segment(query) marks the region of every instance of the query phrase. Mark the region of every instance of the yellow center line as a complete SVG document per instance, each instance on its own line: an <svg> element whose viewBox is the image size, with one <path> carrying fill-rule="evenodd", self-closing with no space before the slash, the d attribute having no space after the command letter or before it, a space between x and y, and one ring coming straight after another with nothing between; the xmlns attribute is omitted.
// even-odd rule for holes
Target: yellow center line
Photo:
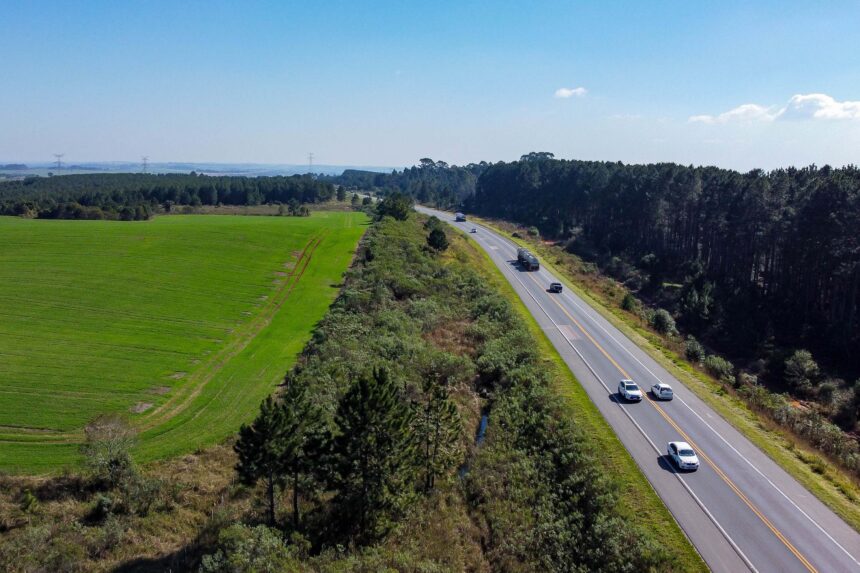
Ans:
<svg viewBox="0 0 860 573"><path fill-rule="evenodd" d="M645 401L656 409L659 414L685 439L714 470L721 478L752 511L799 560L811 573L818 573L815 568L796 548L748 498L716 464L710 457L706 455L663 409L649 399ZM564 306L553 297L549 297L592 343L615 367L626 379L633 379L630 375L591 335L571 314ZM542 286L533 275L528 274L529 278L537 285Z"/></svg>

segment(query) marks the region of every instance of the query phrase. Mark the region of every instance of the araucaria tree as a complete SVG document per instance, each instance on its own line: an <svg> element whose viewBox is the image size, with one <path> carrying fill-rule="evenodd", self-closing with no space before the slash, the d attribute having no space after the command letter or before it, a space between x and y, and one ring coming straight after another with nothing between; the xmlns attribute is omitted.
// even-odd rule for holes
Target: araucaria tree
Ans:
<svg viewBox="0 0 860 573"><path fill-rule="evenodd" d="M345 528L347 534L359 543L373 540L386 532L413 495L417 465L415 440L411 431L413 413L409 405L400 398L398 387L385 370L376 368L370 376L366 375L359 378L340 401L335 419L337 431L332 445L333 461L332 487L336 492L334 503L339 521Z"/></svg>

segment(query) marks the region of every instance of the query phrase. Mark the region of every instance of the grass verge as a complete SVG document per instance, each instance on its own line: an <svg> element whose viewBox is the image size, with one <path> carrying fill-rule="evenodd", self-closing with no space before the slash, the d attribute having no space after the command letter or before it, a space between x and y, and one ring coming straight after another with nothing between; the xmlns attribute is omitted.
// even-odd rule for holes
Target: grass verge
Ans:
<svg viewBox="0 0 860 573"><path fill-rule="evenodd" d="M541 257L541 262L565 284L642 349L672 375L683 383L834 512L856 530L860 531L860 486L838 466L825 459L821 453L809 446L801 439L750 409L742 399L705 373L695 368L665 344L661 337L647 329L619 307L620 300L611 300L597 288L570 279L572 273L561 267L566 257L573 259L575 256L565 252L559 247L545 245L538 242L512 236L507 224L471 217L477 221L518 244L528 247ZM552 261L562 261L558 266Z"/></svg>
<svg viewBox="0 0 860 573"><path fill-rule="evenodd" d="M577 426L590 451L599 451L606 470L620 490L638 490L642 495L622 497L619 501L619 510L625 518L653 532L656 539L671 553L678 571L706 571L707 567L670 513L639 469L614 432L539 326L535 319L485 251L461 234L449 233L453 240L463 243L455 251L462 256L468 257L467 263L493 284L510 302L527 325L554 382L554 389Z"/></svg>

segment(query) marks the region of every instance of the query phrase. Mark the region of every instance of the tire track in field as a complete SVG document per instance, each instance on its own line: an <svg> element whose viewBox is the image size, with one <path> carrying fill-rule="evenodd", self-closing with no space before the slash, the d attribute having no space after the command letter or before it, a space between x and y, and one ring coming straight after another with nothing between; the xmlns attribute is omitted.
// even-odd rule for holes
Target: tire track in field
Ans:
<svg viewBox="0 0 860 573"><path fill-rule="evenodd" d="M286 301L300 280L310 262L312 256L329 231L325 231L312 237L303 248L289 274L283 280L262 310L248 323L240 327L239 332L233 334L230 341L216 352L188 377L188 382L166 401L144 417L134 426L141 432L154 428L165 423L185 410L201 393L205 387L226 364L248 346L253 339L267 326ZM40 434L51 439L42 442L46 444L73 443L80 440L83 431L55 433L17 427L15 433L20 433L22 438L26 435ZM29 440L16 440L12 434L0 435L0 443L40 443ZM10 430L10 426L5 426L3 430Z"/></svg>
<svg viewBox="0 0 860 573"><path fill-rule="evenodd" d="M325 237L330 232L326 229L316 240L306 258L303 259L302 267L294 281L291 282L289 290L286 293L271 310L263 326L260 330L269 324L274 316L288 299L295 287L300 281L311 260L314 253ZM211 403L217 400L221 394L227 387L225 386L209 399L205 405L196 410L191 420L194 420L206 411ZM242 349L250 343L256 335L255 333L245 344ZM277 380L281 378L284 374L280 374L274 379ZM298 263L295 268L298 268ZM241 351L240 349L236 354Z"/></svg>
<svg viewBox="0 0 860 573"><path fill-rule="evenodd" d="M241 330L246 330L216 353L199 369L189 376L189 383L193 380L195 384L186 384L182 388L186 395L182 401L172 408L168 407L178 398L182 398L182 394L178 393L154 410L136 427L142 432L165 423L186 409L200 394L211 379L233 358L245 349L250 342L267 326L295 288L308 265L314 252L327 233L321 233L308 242L290 273L284 280L263 310Z"/></svg>

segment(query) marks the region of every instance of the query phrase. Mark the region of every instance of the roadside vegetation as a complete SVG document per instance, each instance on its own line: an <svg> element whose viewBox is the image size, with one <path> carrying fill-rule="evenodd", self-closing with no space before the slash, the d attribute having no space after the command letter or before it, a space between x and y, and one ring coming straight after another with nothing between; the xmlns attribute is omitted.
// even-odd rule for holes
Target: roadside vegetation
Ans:
<svg viewBox="0 0 860 573"><path fill-rule="evenodd" d="M0 470L10 472L51 472L80 463L79 449L87 423L102 413L123 414L139 432L134 455L142 461L188 452L224 439L252 417L262 398L270 393L295 358L332 300L367 220L362 212L327 212L300 218L254 217L162 217L138 224L101 221L47 221L0 217L3 245L0 254L0 350L3 356L0 401Z"/></svg>
<svg viewBox="0 0 860 573"><path fill-rule="evenodd" d="M0 538L0 566L12 571L109 569L231 571L640 571L695 570L703 567L684 538L668 543L647 526L669 515L639 517L621 502L618 477L597 462L577 418L558 395L558 373L513 305L497 289L490 267L479 264L477 250L437 221L397 215L408 200L397 196L381 204L382 218L367 232L341 292L273 399L264 400L256 419L243 426L231 448L216 446L193 456L139 468L126 453L129 436L109 419L88 433L88 474L47 483L7 477L3 497L7 531ZM139 509L125 491L158 491L154 503ZM213 478L189 488L187 474L203 473L207 467ZM167 538L153 549L147 543Z"/></svg>

